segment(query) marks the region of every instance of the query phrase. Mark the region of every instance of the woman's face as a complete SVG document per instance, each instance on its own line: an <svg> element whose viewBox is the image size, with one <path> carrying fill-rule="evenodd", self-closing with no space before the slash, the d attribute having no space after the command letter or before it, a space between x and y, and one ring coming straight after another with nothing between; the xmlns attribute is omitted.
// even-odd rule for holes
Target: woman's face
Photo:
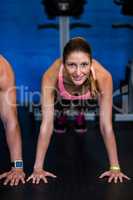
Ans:
<svg viewBox="0 0 133 200"><path fill-rule="evenodd" d="M90 72L91 63L90 59L89 54L85 53L81 51L79 51L75 52L77 51L70 53L67 58L65 62L65 68L70 78L75 85L78 86L82 85L88 77Z"/></svg>

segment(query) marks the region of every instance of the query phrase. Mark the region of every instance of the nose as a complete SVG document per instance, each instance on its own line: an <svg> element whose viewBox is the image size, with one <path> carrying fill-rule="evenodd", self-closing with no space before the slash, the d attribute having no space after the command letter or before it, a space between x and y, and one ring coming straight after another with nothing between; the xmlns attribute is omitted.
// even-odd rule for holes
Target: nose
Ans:
<svg viewBox="0 0 133 200"><path fill-rule="evenodd" d="M76 74L79 76L81 74L81 70L79 66L78 66L76 70Z"/></svg>

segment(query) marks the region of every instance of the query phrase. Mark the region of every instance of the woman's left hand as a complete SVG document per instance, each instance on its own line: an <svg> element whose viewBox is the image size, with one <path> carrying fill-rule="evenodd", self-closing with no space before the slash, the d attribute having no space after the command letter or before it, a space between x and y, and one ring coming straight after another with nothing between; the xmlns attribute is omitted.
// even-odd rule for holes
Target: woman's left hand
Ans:
<svg viewBox="0 0 133 200"><path fill-rule="evenodd" d="M110 170L108 171L107 171L101 174L99 177L100 178L108 177L108 183L111 183L113 180L115 184L116 183L120 181L122 184L124 178L125 179L130 180L130 178L120 171L114 171Z"/></svg>

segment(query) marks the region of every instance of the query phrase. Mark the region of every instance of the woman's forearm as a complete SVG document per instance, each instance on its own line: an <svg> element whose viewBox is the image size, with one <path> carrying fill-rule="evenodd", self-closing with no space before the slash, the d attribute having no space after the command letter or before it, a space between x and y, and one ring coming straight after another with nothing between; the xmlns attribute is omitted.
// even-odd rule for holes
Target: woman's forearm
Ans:
<svg viewBox="0 0 133 200"><path fill-rule="evenodd" d="M109 132L102 133L103 138L106 148L110 164L110 166L117 165L119 165L118 156L116 143L115 136L113 130L109 130L111 131Z"/></svg>
<svg viewBox="0 0 133 200"><path fill-rule="evenodd" d="M46 153L49 145L53 130L54 129L50 126L51 127L45 127L43 130L41 127L40 132L38 139L37 148L35 163L34 166L34 169L41 169L43 168L43 164L45 159Z"/></svg>

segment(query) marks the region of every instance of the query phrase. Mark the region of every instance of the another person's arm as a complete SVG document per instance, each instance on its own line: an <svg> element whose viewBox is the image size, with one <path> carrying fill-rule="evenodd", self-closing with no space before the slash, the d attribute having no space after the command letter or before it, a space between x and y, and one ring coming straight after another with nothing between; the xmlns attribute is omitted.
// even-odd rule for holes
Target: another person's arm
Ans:
<svg viewBox="0 0 133 200"><path fill-rule="evenodd" d="M123 182L123 178L129 179L128 177L121 172L120 165L118 159L118 157L116 143L115 137L112 125L112 95L113 87L112 78L110 74L106 72L106 76L101 79L103 81L99 81L99 86L102 93L103 94L99 97L100 115L100 128L101 132L106 148L109 160L110 166L110 170L106 172L105 172L99 177L102 178L107 176L108 178L108 182L114 181L116 184L118 180L121 182Z"/></svg>
<svg viewBox="0 0 133 200"><path fill-rule="evenodd" d="M2 76L1 75L0 82L0 117L3 123L5 131L7 144L9 149L11 162L18 161L22 160L22 147L21 140L20 129L18 121L16 103L16 92L14 76L13 72L10 65L9 64L4 58L0 58L0 72ZM23 167L19 168L12 167L11 170L0 175L0 179L6 178L5 179L4 183L6 186L9 182L11 186L16 185L20 182L25 183L24 179L25 175L23 171Z"/></svg>

